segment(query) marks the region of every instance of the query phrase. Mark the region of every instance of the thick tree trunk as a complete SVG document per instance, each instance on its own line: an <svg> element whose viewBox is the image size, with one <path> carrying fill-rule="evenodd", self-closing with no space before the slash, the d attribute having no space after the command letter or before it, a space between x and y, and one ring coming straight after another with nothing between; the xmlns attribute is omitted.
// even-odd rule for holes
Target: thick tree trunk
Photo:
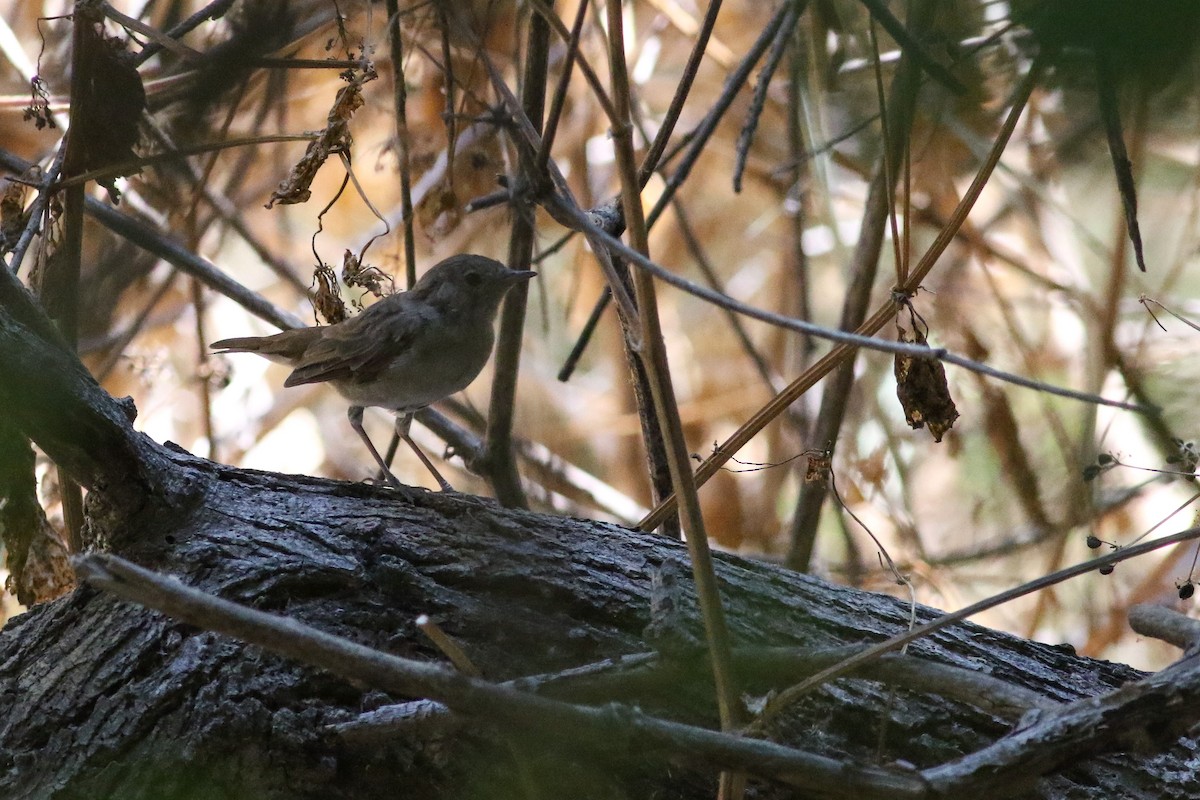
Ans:
<svg viewBox="0 0 1200 800"><path fill-rule="evenodd" d="M592 763L468 721L457 727L417 726L379 741L333 734L331 727L386 703L404 701L164 617L86 588L15 619L0 633L0 690L7 702L0 728L0 795L12 798L74 797L171 798L368 797L403 796L712 797L712 770L643 753ZM557 671L650 651L642 632L650 621L652 571L687 556L679 543L609 525L500 509L489 501L236 470L177 453L167 453L177 489L194 500L189 506L100 532L128 556L220 596L288 616L381 650L418 659L445 660L413 625L425 613L460 642L487 679L499 680ZM780 740L851 763L904 762L927 768L978 749L1012 728L1013 721L958 701L848 678L810 695L776 730ZM907 607L891 598L839 587L766 565L729 557L720 559L720 575L737 644L818 648L881 638L907 626ZM959 625L913 648L921 657L963 665L1062 701L1099 694L1140 676L1132 670L969 625ZM1196 743L1183 740L1169 752L1149 759L1123 755L1092 757L1040 781L1032 795L1043 797L1195 797L1184 766ZM618 680L623 667L612 664L609 698L709 726L715 718L704 670L674 670L674 683ZM680 578L679 640L700 636L688 580ZM575 701L603 702L593 682L574 691L566 680L556 692ZM669 649L675 660L701 660L686 643ZM793 790L765 784L759 796L797 796ZM540 785L540 794L523 795L528 784Z"/></svg>

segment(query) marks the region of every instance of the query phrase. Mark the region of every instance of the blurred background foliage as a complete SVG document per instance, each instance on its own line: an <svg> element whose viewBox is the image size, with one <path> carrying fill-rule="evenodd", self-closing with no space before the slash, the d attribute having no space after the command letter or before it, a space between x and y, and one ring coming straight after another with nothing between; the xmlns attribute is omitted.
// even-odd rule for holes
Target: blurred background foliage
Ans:
<svg viewBox="0 0 1200 800"><path fill-rule="evenodd" d="M1035 380L1162 407L1156 419L1043 394L948 366L948 384L961 415L941 443L904 422L890 355L859 354L831 464L840 504L825 500L808 569L833 580L908 596L883 566L865 524L928 604L950 610L1089 556L1087 536L1121 546L1159 525L1169 531L1192 525L1196 488L1188 446L1200 427L1197 247L1200 237L1200 108L1195 43L1200 4L1168 0L1140 3L1055 0L810 0L780 41L778 67L731 88L728 81L780 4L725 1L662 167L642 193L649 209L679 166L677 154L726 90L734 100L650 237L650 255L671 270L766 309L836 328L844 310L869 184L885 153L879 89L889 98L901 49L867 7L909 19L927 57L948 70L956 86L922 72L909 137L868 308L886 302L901 264L913 263L946 225L1010 110L1011 96L1039 53L1046 66L981 198L911 302L929 326L929 342ZM347 250L404 287L405 265L393 75L384 4L341 0L235 3L182 39L197 54L167 48L140 66L148 101L138 155L183 151L122 182L122 206L280 306L315 322L308 290L319 262L339 268ZM344 402L325 386L282 390L286 370L251 357L214 358L205 345L217 338L272 330L232 302L92 223L87 232L80 351L111 394L135 398L142 431L225 463L359 480L372 463L345 423ZM618 325L610 308L568 382L556 378L604 287L602 275L586 243L538 211L538 272L526 326L515 427L528 494L535 508L635 523L653 503ZM483 58L516 90L531 2L400 3L416 251L422 269L455 252L476 252L504 259L512 218L505 203L468 207L497 191L517 160ZM829 347L828 343L745 319L664 286L658 298L688 446L703 457ZM710 534L726 550L793 564L794 517L810 454L828 447L812 434L825 380L764 429L700 490ZM980 619L986 624L1149 668L1171 655L1128 634L1123 611L1133 602L1179 603L1179 586L1194 578L1195 547L1180 547L1010 603ZM48 162L62 131L23 120L33 73L43 80L52 112L64 111L70 3L1 0L0 142L23 159ZM677 90L707 5L684 0L626 2L628 57L643 152ZM599 205L617 192L610 124L578 68L570 81L552 155L583 208ZM268 138L323 129L346 66L301 65L297 60L368 60L375 71L349 124L353 145L318 171L307 204L264 207L302 153L306 143ZM1102 114L1103 90L1114 97L1134 177L1147 272L1135 265ZM207 3L163 0L112 5L163 32ZM486 375L441 410L481 434L488 395ZM603 13L591 8L584 22L580 54L607 85ZM429 476L403 451L394 469L403 480L429 486ZM487 494L486 483L451 467L447 475L461 491ZM749 120L755 121L739 192L732 181ZM376 410L366 420L374 439L386 440L391 420ZM562 76L566 45L554 37L550 85ZM54 472L38 470L47 506L55 520ZM469 19L479 47L446 22L455 13ZM52 249L40 242L21 270L26 279ZM108 24L136 53L148 35ZM438 453L444 445L421 427L417 439ZM553 5L568 28L578 5ZM348 302L370 301L361 288L344 287Z"/></svg>

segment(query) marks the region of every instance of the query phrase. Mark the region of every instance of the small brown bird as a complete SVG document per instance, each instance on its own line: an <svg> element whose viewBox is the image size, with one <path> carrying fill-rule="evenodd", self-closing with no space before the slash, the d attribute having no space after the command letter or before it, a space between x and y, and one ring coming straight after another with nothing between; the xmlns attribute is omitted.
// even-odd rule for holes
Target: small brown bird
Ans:
<svg viewBox="0 0 1200 800"><path fill-rule="evenodd" d="M271 336L224 339L210 346L223 353L251 352L294 368L284 387L329 381L351 404L348 414L350 424L362 439L388 482L400 485L361 426L365 407L375 405L397 413L396 430L446 491L452 488L410 437L408 432L413 413L470 385L488 360L494 343L493 323L501 300L511 286L534 276L536 272L511 270L494 259L470 254L449 257L426 272L411 290L386 297L350 319L328 326L299 328Z"/></svg>

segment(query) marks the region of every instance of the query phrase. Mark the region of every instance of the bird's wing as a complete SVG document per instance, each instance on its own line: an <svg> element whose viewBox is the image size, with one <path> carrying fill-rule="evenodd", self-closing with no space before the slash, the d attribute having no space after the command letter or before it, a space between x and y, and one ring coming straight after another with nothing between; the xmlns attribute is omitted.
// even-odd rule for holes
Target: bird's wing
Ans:
<svg viewBox="0 0 1200 800"><path fill-rule="evenodd" d="M352 319L324 329L322 337L310 346L285 382L285 386L340 380L371 380L394 359L403 354L416 334L429 321L424 309L406 301L403 293L383 299Z"/></svg>

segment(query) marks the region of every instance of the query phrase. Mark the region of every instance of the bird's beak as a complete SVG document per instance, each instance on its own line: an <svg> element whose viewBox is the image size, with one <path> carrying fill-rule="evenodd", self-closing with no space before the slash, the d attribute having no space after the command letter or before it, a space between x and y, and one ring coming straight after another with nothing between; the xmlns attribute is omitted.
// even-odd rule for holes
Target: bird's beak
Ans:
<svg viewBox="0 0 1200 800"><path fill-rule="evenodd" d="M509 283L515 283L530 279L538 274L534 271L526 270L511 270L504 276L504 280Z"/></svg>

